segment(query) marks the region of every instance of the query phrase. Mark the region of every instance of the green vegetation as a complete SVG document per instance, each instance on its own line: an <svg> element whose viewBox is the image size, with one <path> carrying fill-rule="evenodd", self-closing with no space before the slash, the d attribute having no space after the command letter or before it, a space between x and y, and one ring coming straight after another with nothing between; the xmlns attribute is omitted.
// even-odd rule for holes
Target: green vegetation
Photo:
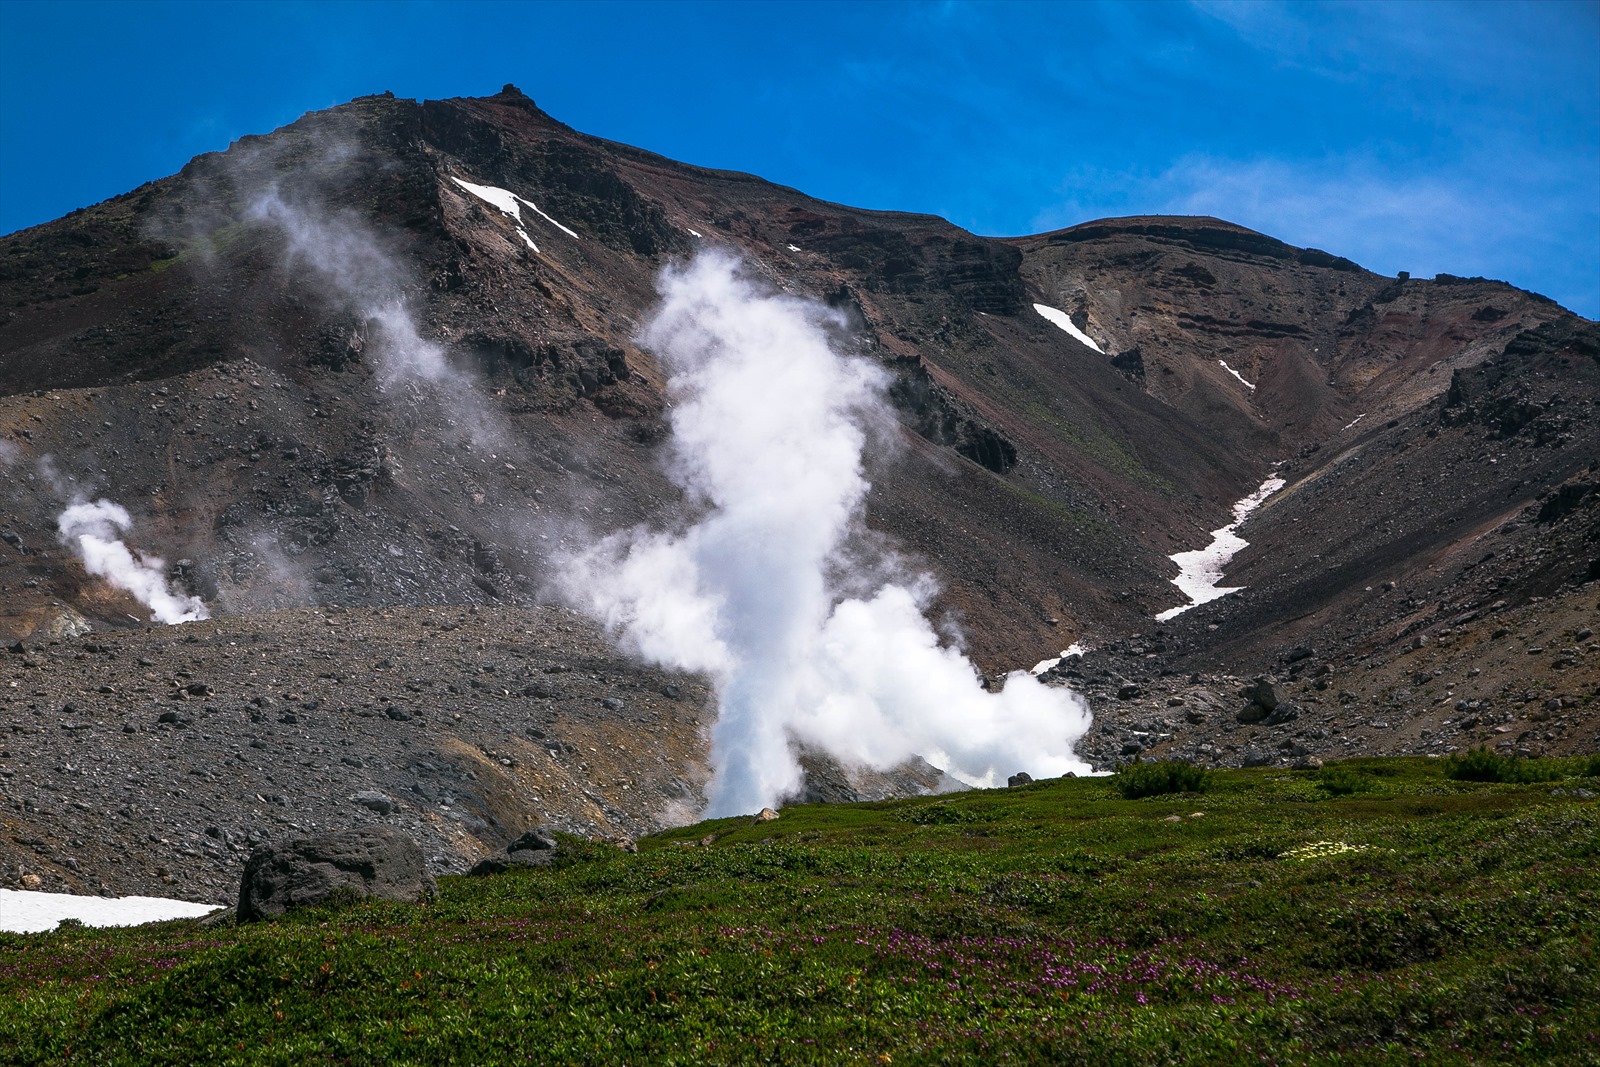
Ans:
<svg viewBox="0 0 1600 1067"><path fill-rule="evenodd" d="M1120 794L1125 800L1187 792L1198 793L1206 791L1209 785L1210 771L1181 761L1163 761L1151 763L1137 761L1117 772L1114 781Z"/></svg>
<svg viewBox="0 0 1600 1067"><path fill-rule="evenodd" d="M1348 796L1360 793L1378 792L1380 787L1375 779L1343 763L1326 765L1318 775L1316 784L1321 789L1334 796Z"/></svg>
<svg viewBox="0 0 1600 1067"><path fill-rule="evenodd" d="M1600 972L1593 943L1600 926L1600 804L1568 787L1449 780L1441 760L1351 760L1342 770L1375 786L1343 797L1323 784L1348 780L1333 772L1213 771L1207 793L1124 799L1117 778L1069 779L904 802L788 808L776 822L723 819L641 840L638 854L586 845L552 869L442 880L440 900L426 907L371 903L241 928L181 922L122 930L65 929L46 935L0 935L0 1042L8 1061L26 1064L845 1063L1340 1064L1530 1062L1600 1065Z"/></svg>
<svg viewBox="0 0 1600 1067"><path fill-rule="evenodd" d="M1529 783L1557 781L1570 776L1593 776L1600 772L1600 756L1577 759L1524 759L1496 754L1484 746L1445 758L1445 774L1448 779L1461 781L1513 783Z"/></svg>

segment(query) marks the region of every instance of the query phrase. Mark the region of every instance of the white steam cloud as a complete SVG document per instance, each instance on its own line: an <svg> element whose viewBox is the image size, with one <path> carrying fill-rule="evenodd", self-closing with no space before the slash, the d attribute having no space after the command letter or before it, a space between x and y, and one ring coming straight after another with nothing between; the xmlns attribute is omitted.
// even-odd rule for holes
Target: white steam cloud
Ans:
<svg viewBox="0 0 1600 1067"><path fill-rule="evenodd" d="M366 227L350 215L324 213L313 206L285 201L275 188L255 200L250 209L250 217L276 225L285 235L291 267L302 266L313 270L353 303L360 315L374 323L382 333L378 369L381 385L422 381L451 381L455 375L441 346L422 337L408 308L397 294L403 290L403 279L395 260Z"/></svg>
<svg viewBox="0 0 1600 1067"><path fill-rule="evenodd" d="M76 503L65 509L57 518L59 540L78 554L90 574L106 579L110 584L131 594L152 611L151 620L173 625L210 618L208 608L200 598L175 592L166 580L165 561L158 557L137 553L122 541L120 534L130 529L133 523L126 509L108 500L101 499L91 503Z"/></svg>
<svg viewBox="0 0 1600 1067"><path fill-rule="evenodd" d="M989 784L1016 770L1047 776L1090 770L1071 748L1090 723L1083 699L1014 671L999 694L982 689L973 666L958 649L941 644L923 613L934 589L929 578L888 582L852 558L868 486L861 460L871 429L886 425L885 374L873 364L835 352L827 334L844 323L821 305L765 291L741 274L736 260L712 252L662 276L663 303L642 336L671 374L672 476L704 511L699 521L676 533L637 527L611 536L562 566L563 595L607 625L631 651L659 664L710 674L720 702L712 739L708 816L734 815L777 803L801 784L794 743L816 746L848 763L885 769L917 754L972 784Z"/></svg>

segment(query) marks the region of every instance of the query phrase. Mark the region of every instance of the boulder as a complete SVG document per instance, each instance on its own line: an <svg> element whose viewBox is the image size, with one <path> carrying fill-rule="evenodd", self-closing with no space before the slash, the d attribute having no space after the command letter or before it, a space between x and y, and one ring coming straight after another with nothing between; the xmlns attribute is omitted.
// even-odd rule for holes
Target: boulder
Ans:
<svg viewBox="0 0 1600 1067"><path fill-rule="evenodd" d="M1019 772L1008 777L1008 788L1016 788L1032 784L1034 780L1027 772Z"/></svg>
<svg viewBox="0 0 1600 1067"><path fill-rule="evenodd" d="M245 864L237 913L241 922L275 918L290 908L314 905L331 899L372 897L416 903L432 899L436 893L435 882L427 870L423 850L412 838L387 828L361 828L256 849Z"/></svg>
<svg viewBox="0 0 1600 1067"><path fill-rule="evenodd" d="M475 864L468 873L473 876L481 876L500 873L513 868L529 868L550 866L554 861L556 852L552 850L543 850L521 849L499 856L486 857Z"/></svg>
<svg viewBox="0 0 1600 1067"><path fill-rule="evenodd" d="M512 853L520 851L552 851L558 849L558 843L552 832L544 827L538 827L524 833L507 846L507 852Z"/></svg>
<svg viewBox="0 0 1600 1067"><path fill-rule="evenodd" d="M1293 720L1299 717L1302 709L1297 705L1289 701L1280 701L1261 721L1264 726L1276 726Z"/></svg>
<svg viewBox="0 0 1600 1067"><path fill-rule="evenodd" d="M1236 718L1241 723L1251 724L1263 722L1269 714L1268 710L1259 704L1252 702L1247 704L1237 712Z"/></svg>
<svg viewBox="0 0 1600 1067"><path fill-rule="evenodd" d="M548 866L553 863L559 847L557 840L551 831L544 827L538 827L521 835L508 846L504 855L484 857L469 870L469 875L478 876L501 873L515 867L527 868Z"/></svg>
<svg viewBox="0 0 1600 1067"><path fill-rule="evenodd" d="M1270 677L1259 676L1241 690L1239 695L1249 702L1260 706L1267 712L1271 712L1277 705L1280 699L1277 693L1274 682Z"/></svg>
<svg viewBox="0 0 1600 1067"><path fill-rule="evenodd" d="M351 798L355 803L370 810L379 815L387 815L392 812L394 805L392 798L378 790L364 790L354 794Z"/></svg>

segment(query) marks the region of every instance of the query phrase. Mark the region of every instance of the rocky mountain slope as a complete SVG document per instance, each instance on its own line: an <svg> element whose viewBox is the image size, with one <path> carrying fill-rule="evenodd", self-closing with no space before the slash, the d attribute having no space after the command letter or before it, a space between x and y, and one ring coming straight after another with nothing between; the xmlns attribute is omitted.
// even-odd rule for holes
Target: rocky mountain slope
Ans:
<svg viewBox="0 0 1600 1067"><path fill-rule="evenodd" d="M486 99L417 102L377 96L309 116L120 197L0 240L0 632L20 643L7 668L0 852L14 881L21 866L88 889L120 883L99 832L64 838L77 801L61 784L86 790L82 802L109 819L125 792L180 791L232 813L204 815L198 800L165 805L168 828L121 814L129 834L185 842L197 856L145 863L193 888L222 870L201 839L235 841L263 802L306 823L368 817L349 797L369 787L391 797L393 812L440 830L435 850L454 864L542 814L597 833L633 832L659 818L671 790L697 790L704 699L650 697L671 708L671 741L656 737L617 765L639 787L612 795L598 778L461 790L481 826L442 815L394 734L352 706L308 717L333 732L303 745L315 774L283 766L286 810L228 754L250 759L255 695L283 704L327 673L400 700L374 663L415 658L415 649L445 648L439 620L476 609L507 633L548 631L554 657L587 656L644 693L669 683L602 650L593 630L538 608L556 557L599 534L648 519L671 521L685 506L663 467L665 373L638 341L661 269L702 249L731 250L774 286L836 307L847 324L840 338L890 373L899 430L869 460L868 521L943 589L934 607L990 673L1034 664L1076 641L1100 650L1053 679L1088 688L1101 727L1090 741L1096 760L1175 749L1217 762L1477 741L1493 716L1559 701L1546 728L1488 738L1533 747L1594 743L1595 658L1578 637L1596 610L1600 577L1600 329L1536 295L1495 281L1387 278L1213 218L1129 218L1025 238L979 238L936 218L830 205L747 175L704 170L571 131L512 88ZM531 743L520 701L545 699L575 747L600 749L635 728L608 720L600 681L551 698L517 697L476 728L461 699L483 692L484 673L465 657L406 672L429 683L406 696L430 731L425 762L456 767L450 754ZM129 543L164 557L170 577L206 602L214 618L182 627L148 627L148 611L89 572L58 540L57 515L72 500L105 497L126 507ZM1226 582L1244 590L1160 623L1182 601L1169 555L1208 541L1231 507L1275 471L1287 483L1251 517ZM283 677L238 694L218 679L226 652L260 639L286 652L327 618L351 620L351 640L296 655L328 664L311 676L269 657ZM1275 672L1302 708L1299 723L1238 724L1239 681ZM1515 624L1557 652L1485 657L1459 681L1460 652ZM51 778L84 738L123 762L99 777ZM1376 727L1389 707L1444 709L1403 743ZM184 759L230 784L173 777L159 746L213 736ZM336 749L372 750L384 774L322 779ZM170 703L217 710L189 725L160 722Z"/></svg>

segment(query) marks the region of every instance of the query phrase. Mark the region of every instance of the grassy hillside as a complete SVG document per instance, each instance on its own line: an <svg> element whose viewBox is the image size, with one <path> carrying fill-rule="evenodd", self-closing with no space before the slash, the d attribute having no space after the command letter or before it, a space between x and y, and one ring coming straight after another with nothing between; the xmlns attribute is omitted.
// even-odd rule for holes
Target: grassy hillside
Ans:
<svg viewBox="0 0 1600 1067"><path fill-rule="evenodd" d="M558 868L442 881L440 900L425 907L371 904L244 928L178 922L121 931L72 928L45 935L0 935L0 1043L21 1063L231 1064L578 1063L1203 1063L1600 1062L1600 976L1593 940L1600 927L1600 806L1595 778L1512 784L1448 781L1438 760L1359 760L1322 772L1216 772L1205 792L1123 799L1115 779L1057 780L1017 789L891 803L787 808L778 821L718 820L642 841L637 855L571 842Z"/></svg>

